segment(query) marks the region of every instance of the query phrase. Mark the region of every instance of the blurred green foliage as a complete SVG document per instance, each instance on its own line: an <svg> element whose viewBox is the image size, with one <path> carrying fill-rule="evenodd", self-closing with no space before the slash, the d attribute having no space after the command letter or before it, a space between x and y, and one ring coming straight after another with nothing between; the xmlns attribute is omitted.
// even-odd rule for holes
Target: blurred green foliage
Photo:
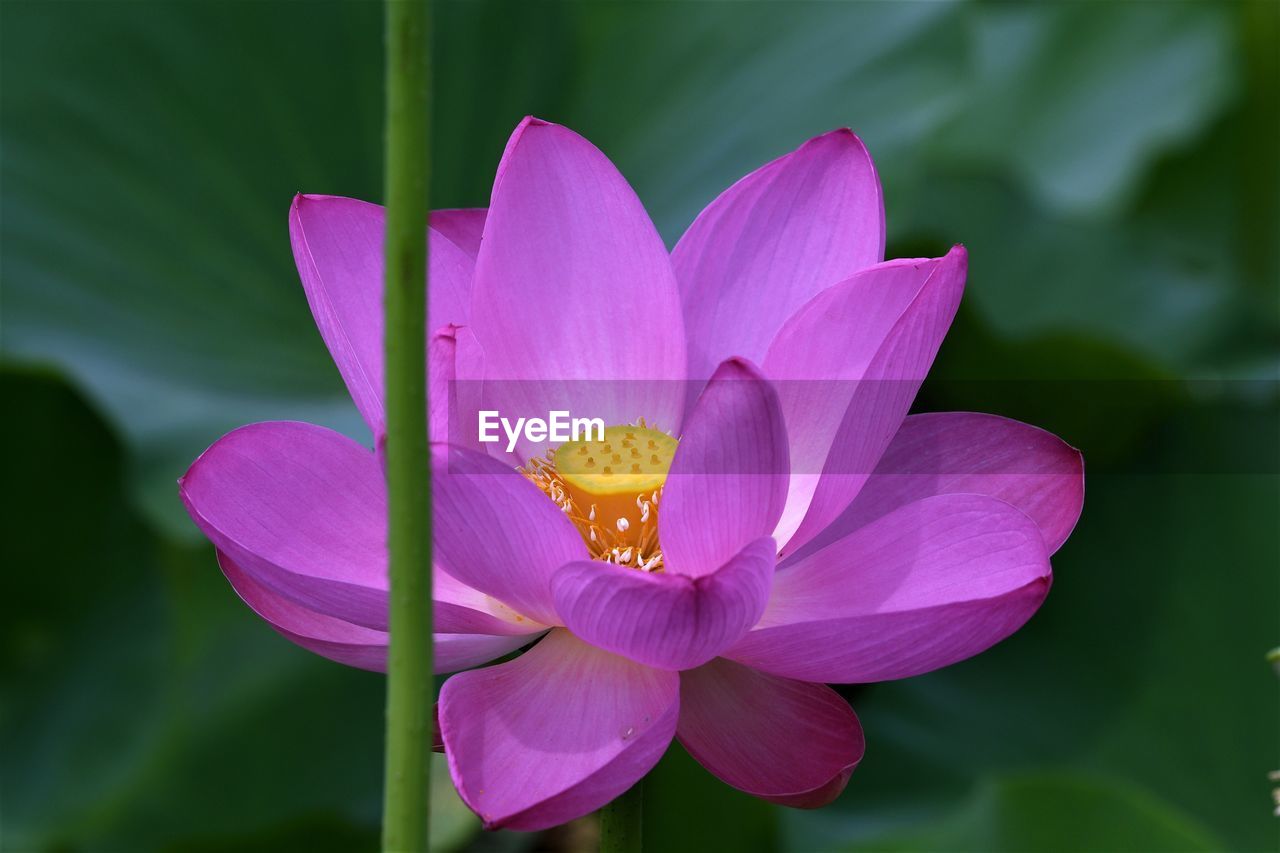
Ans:
<svg viewBox="0 0 1280 853"><path fill-rule="evenodd" d="M817 813L774 809L716 784L676 747L649 780L646 821L655 850L1275 850L1278 839L1265 773L1280 763L1280 687L1263 658L1280 631L1280 466L1277 462L1277 359L1280 355L1280 77L1275 3L441 2L437 7L434 205L483 206L506 135L526 112L568 124L603 148L631 180L669 242L720 189L759 164L834 126L852 125L874 153L885 185L891 256L933 254L964 241L972 260L968 297L918 407L990 410L1046 426L1083 450L1091 470L1084 518L1056 561L1054 593L1028 628L990 653L937 674L847 691L867 727L868 755L839 802ZM357 849L377 843L382 679L315 659L278 638L238 603L176 501L174 480L206 445L237 424L271 418L314 420L365 437L312 324L289 257L285 211L296 190L380 199L381 21L377 3L9 0L0 5L0 224L3 239L4 563L8 585L0 607L0 845L5 849ZM440 848L519 849L530 837L482 836L442 789Z"/></svg>

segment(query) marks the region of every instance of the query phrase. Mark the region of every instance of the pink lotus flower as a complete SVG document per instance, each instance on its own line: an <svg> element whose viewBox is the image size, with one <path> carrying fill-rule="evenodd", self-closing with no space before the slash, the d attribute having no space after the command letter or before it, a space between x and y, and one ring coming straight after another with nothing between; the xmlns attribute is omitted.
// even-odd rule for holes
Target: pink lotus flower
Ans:
<svg viewBox="0 0 1280 853"><path fill-rule="evenodd" d="M1044 431L995 416L961 413L906 415L962 296L967 254L958 246L942 258L883 261L884 217L878 177L861 141L844 129L820 136L740 180L710 204L669 254L631 188L599 150L564 128L528 118L514 132L500 162L488 210L436 211L429 228L432 414L435 466L436 666L454 673L531 646L514 660L453 675L440 692L439 723L456 788L489 827L543 828L589 813L635 784L676 739L714 776L776 804L815 808L837 797L863 754L863 734L853 710L826 684L872 682L921 674L979 653L1017 630L1043 602L1051 582L1050 557L1072 530L1084 497L1079 453ZM238 429L208 448L181 481L181 496L241 598L285 637L334 661L382 670L387 649L386 495L379 455L349 438L303 423L261 423ZM381 320L382 210L344 197L297 196L289 216L295 257L316 322L376 443L383 437ZM569 443L544 456L524 441L512 457L476 444L455 427L482 397L487 408L524 415L568 408L607 420L606 441Z"/></svg>

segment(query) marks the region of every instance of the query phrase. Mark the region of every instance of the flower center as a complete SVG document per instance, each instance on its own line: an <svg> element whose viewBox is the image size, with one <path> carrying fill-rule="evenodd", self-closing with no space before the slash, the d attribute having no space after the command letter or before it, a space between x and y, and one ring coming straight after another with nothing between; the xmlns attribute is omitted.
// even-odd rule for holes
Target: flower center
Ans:
<svg viewBox="0 0 1280 853"><path fill-rule="evenodd" d="M674 437L648 426L641 420L638 424L606 427L602 441L570 441L529 462L522 472L557 503L582 534L594 559L653 572L662 570L663 560L659 547L657 517L661 494L678 442Z"/></svg>

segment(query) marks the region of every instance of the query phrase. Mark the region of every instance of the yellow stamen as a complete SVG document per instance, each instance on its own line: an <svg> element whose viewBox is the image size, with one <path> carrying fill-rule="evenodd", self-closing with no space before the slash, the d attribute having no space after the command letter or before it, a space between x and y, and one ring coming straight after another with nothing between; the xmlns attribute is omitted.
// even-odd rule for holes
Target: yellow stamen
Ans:
<svg viewBox="0 0 1280 853"><path fill-rule="evenodd" d="M545 458L533 460L521 471L558 504L579 530L593 558L646 571L662 571L663 563L658 540L658 501L678 443L677 439L642 424L606 427L602 441L571 441L546 454ZM631 449L629 471L615 470L613 466L596 466L596 456L603 456L614 463L621 463L621 455L613 452L614 444ZM633 446L643 440L650 452L647 462Z"/></svg>

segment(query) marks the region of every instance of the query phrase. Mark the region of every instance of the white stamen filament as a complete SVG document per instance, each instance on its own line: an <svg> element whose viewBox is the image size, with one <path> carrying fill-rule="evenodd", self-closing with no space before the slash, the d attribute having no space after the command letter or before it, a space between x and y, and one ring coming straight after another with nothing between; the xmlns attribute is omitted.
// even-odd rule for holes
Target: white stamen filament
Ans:
<svg viewBox="0 0 1280 853"><path fill-rule="evenodd" d="M587 444L547 451L545 458L531 459L521 471L546 494L579 530L593 559L646 572L664 571L663 554L659 551L658 520L662 486L653 487L653 479L643 482L660 459L668 463L676 442L670 436L647 436L611 426L609 440L598 446ZM604 492L602 501L592 490L591 476L608 476L636 476L649 490L626 493L624 480L622 486ZM600 453L622 465L618 457L630 454L630 474L598 467ZM633 425L640 429L653 429L643 418ZM633 503L637 514L633 516L627 508ZM584 483L572 478L588 477ZM572 458L560 459L571 451Z"/></svg>

